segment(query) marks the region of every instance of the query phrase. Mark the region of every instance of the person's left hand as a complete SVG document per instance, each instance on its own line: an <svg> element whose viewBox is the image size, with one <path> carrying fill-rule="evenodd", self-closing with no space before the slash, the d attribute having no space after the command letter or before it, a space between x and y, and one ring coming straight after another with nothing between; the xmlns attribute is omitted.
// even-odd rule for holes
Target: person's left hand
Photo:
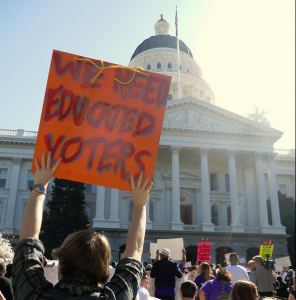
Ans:
<svg viewBox="0 0 296 300"><path fill-rule="evenodd" d="M45 152L42 153L41 164L41 168L40 166L37 158L35 158L35 162L36 170L34 177L34 185L36 184L40 184L44 186L46 188L48 184L52 178L54 174L54 173L60 164L61 160L61 158L58 159L58 160L52 168L50 167L51 163L51 152L49 151L48 153L47 162L45 162Z"/></svg>
<svg viewBox="0 0 296 300"><path fill-rule="evenodd" d="M0 290L0 300L6 300L4 296Z"/></svg>
<svg viewBox="0 0 296 300"><path fill-rule="evenodd" d="M184 254L186 254L186 249L183 249L182 252Z"/></svg>

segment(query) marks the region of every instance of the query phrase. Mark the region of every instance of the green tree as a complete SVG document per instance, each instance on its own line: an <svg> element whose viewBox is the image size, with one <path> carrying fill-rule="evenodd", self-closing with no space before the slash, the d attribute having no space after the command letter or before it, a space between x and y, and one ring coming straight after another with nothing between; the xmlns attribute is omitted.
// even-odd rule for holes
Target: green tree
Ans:
<svg viewBox="0 0 296 300"><path fill-rule="evenodd" d="M287 243L288 251L291 261L293 268L295 268L295 254L296 256L295 247L295 202L293 198L292 197L288 197L284 194L278 191L278 192L280 215L282 225L286 227L286 233L292 236L287 239ZM268 216L268 220L270 225L272 224L272 220L271 209L270 199L268 199L267 202Z"/></svg>
<svg viewBox="0 0 296 300"><path fill-rule="evenodd" d="M43 220L40 237L45 247L45 256L50 259L52 249L59 247L68 235L76 231L88 229L89 221L85 210L86 206L84 190L86 186L82 183L61 179L55 178L54 183L51 200L46 204L48 211L45 210L43 216Z"/></svg>

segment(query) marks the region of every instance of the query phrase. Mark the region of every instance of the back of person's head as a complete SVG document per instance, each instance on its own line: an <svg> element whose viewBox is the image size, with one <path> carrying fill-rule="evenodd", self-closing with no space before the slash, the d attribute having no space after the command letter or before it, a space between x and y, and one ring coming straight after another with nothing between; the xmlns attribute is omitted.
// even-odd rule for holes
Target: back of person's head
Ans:
<svg viewBox="0 0 296 300"><path fill-rule="evenodd" d="M281 276L277 276L277 279L279 282L280 283L284 282L282 281L282 277Z"/></svg>
<svg viewBox="0 0 296 300"><path fill-rule="evenodd" d="M222 267L223 268L220 268L216 275L216 279L220 281L230 281L232 280L232 276L231 274L226 268Z"/></svg>
<svg viewBox="0 0 296 300"><path fill-rule="evenodd" d="M196 265L192 265L191 267L191 271L197 270L198 268L198 266Z"/></svg>
<svg viewBox="0 0 296 300"><path fill-rule="evenodd" d="M6 271L6 265L5 261L1 258L0 259L0 274L3 274L4 271Z"/></svg>
<svg viewBox="0 0 296 300"><path fill-rule="evenodd" d="M256 256L255 256L252 258L254 262L258 263L262 266L264 266L264 258L263 260L262 256L258 255Z"/></svg>
<svg viewBox="0 0 296 300"><path fill-rule="evenodd" d="M220 268L220 264L217 264L216 267L218 270Z"/></svg>
<svg viewBox="0 0 296 300"><path fill-rule="evenodd" d="M231 265L237 265L239 258L237 254L235 253L231 253L229 257L229 262L230 260Z"/></svg>
<svg viewBox="0 0 296 300"><path fill-rule="evenodd" d="M66 278L72 281L75 281L87 286L101 288L105 283L108 277L108 271L111 258L111 252L110 245L106 237L99 233L89 230L83 230L69 235L65 240L60 248L54 249L51 254L54 258L59 260L59 272L62 278Z"/></svg>
<svg viewBox="0 0 296 300"><path fill-rule="evenodd" d="M116 268L116 263L117 262L113 261L112 260L111 265L113 268Z"/></svg>
<svg viewBox="0 0 296 300"><path fill-rule="evenodd" d="M181 285L180 292L181 290L181 297L184 298L188 298L193 299L195 296L197 292L197 287L195 283L192 281L188 280L184 282Z"/></svg>
<svg viewBox="0 0 296 300"><path fill-rule="evenodd" d="M257 289L255 285L252 282L248 281L238 280L234 285L232 289L231 296L231 300L256 300L257 293Z"/></svg>
<svg viewBox="0 0 296 300"><path fill-rule="evenodd" d="M212 272L212 271L209 264L207 262L203 262L200 266L200 274L204 276L205 280L206 281L207 281L211 278Z"/></svg>

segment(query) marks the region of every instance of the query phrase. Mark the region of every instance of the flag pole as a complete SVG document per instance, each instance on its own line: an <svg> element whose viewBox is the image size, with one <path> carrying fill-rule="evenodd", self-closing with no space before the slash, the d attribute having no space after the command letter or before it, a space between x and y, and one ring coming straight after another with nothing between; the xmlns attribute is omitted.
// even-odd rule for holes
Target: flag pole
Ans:
<svg viewBox="0 0 296 300"><path fill-rule="evenodd" d="M179 50L179 46L178 29L178 24L177 9L177 5L176 7L176 14L175 21L176 29L177 45L177 72L178 82L177 86L178 92L178 99L182 98L181 97L180 79L180 63Z"/></svg>

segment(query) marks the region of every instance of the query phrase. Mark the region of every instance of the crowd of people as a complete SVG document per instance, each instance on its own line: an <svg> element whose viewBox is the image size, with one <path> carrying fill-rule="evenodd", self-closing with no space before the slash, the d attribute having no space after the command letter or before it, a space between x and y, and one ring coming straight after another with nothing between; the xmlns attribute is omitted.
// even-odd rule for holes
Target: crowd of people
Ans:
<svg viewBox="0 0 296 300"><path fill-rule="evenodd" d="M146 206L152 183L148 186L149 176L144 179L141 171L136 182L132 173L130 178L134 206L131 223L127 234L126 249L118 263L111 261L111 250L109 242L103 234L89 230L78 231L68 236L59 248L53 250L52 255L55 260L49 261L44 256L44 246L39 239L46 188L59 164L59 159L52 168L50 151L47 158L43 152L41 161L35 160L36 168L34 179L35 186L30 195L25 209L20 234L20 240L14 250L14 257L11 272L5 276L6 270L6 261L0 258L0 300L26 299L69 300L93 300L97 299L106 300L146 300L150 299L173 300L177 299L186 300L227 300L254 300L260 297L272 297L276 295L284 299L295 300L295 275L285 268L278 274L265 266L263 258L258 255L248 262L247 269L239 265L239 256L235 253L231 253L229 257L230 265L215 266L207 262L203 262L186 268L186 249L182 250L182 259L180 264L170 259L170 249L164 248L156 251L156 257L152 262L150 252L147 262L142 265L141 261L146 227ZM180 287L176 290L176 280L180 280Z"/></svg>

